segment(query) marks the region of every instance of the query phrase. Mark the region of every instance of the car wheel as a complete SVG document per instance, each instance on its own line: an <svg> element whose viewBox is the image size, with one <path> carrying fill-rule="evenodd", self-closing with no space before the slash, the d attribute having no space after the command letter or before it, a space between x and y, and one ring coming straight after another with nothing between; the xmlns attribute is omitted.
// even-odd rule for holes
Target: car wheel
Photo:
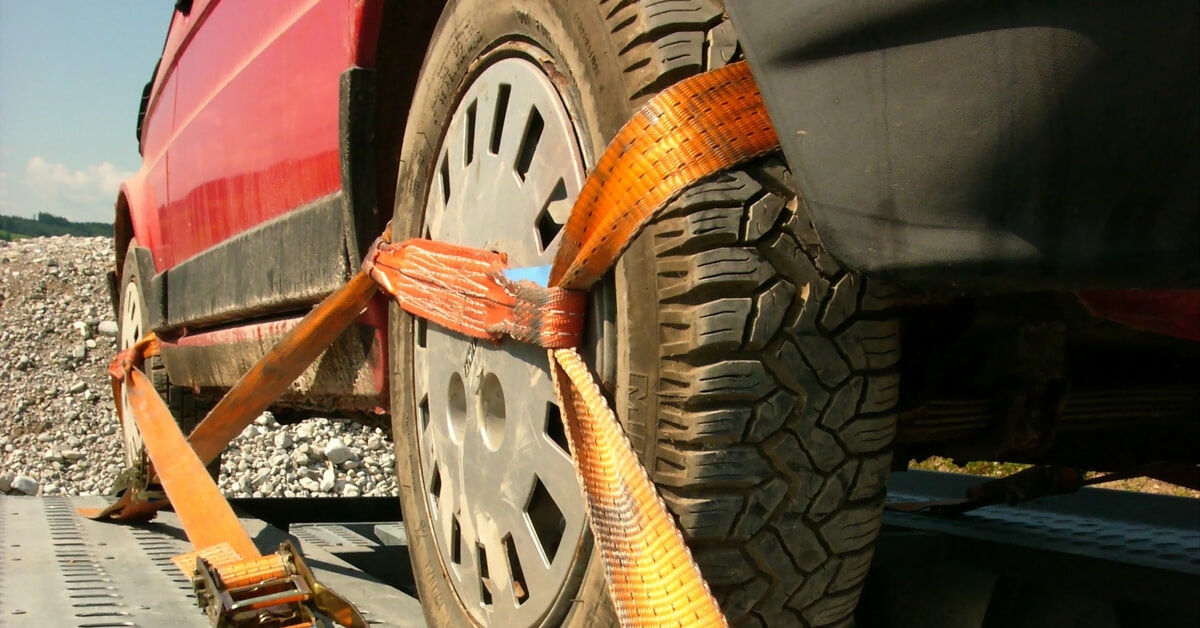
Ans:
<svg viewBox="0 0 1200 628"><path fill-rule="evenodd" d="M150 330L149 316L143 295L143 283L134 254L127 254L121 276L122 286L120 293L118 332L118 350L124 350L131 347ZM167 405L185 435L205 417L206 409L188 389L170 384L165 366L159 356L145 358L143 370ZM145 448L136 424L133 420L123 385L116 402L121 408L121 425L126 469L137 469L139 474L144 474L148 464ZM210 472L215 479L219 471L220 458L209 465ZM136 240L129 245L129 252L137 245ZM137 483L143 486L147 478L141 478Z"/></svg>
<svg viewBox="0 0 1200 628"><path fill-rule="evenodd" d="M610 277L593 293L587 352L635 446L677 520L723 608L736 625L835 625L850 621L879 527L894 424L898 336L887 290L842 269L822 249L782 162L772 157L698 184L679 197L635 242ZM550 264L560 231L587 171L638 103L676 80L704 68L706 32L722 27L722 13L704 2L646 3L458 0L449 3L434 34L409 114L397 187L393 238L423 237L506 252L513 267ZM509 342L497 346L464 338L393 310L391 332L393 429L404 516L422 605L431 625L595 626L615 624L550 384L544 350Z"/></svg>

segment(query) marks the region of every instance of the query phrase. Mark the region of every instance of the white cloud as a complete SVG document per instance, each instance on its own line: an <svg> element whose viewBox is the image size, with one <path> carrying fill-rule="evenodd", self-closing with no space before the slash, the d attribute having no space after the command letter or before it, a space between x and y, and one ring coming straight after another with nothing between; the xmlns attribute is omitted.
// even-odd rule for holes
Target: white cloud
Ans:
<svg viewBox="0 0 1200 628"><path fill-rule="evenodd" d="M7 172L0 170L0 214L11 214L15 212L16 205L14 201L9 197L7 184L8 176Z"/></svg>
<svg viewBox="0 0 1200 628"><path fill-rule="evenodd" d="M119 170L116 166L108 162L88 166L81 170L73 170L62 164L49 162L39 156L34 156L27 164L25 174L25 184L46 199L81 205L110 205L116 197L121 181L129 177L132 173Z"/></svg>

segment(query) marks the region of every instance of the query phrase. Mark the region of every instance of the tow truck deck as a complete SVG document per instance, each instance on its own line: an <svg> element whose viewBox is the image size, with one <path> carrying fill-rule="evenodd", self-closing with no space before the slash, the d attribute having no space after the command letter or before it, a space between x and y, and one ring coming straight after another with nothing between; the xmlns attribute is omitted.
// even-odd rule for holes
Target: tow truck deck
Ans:
<svg viewBox="0 0 1200 628"><path fill-rule="evenodd" d="M859 626L978 628L982 626L1196 626L1200 618L1200 500L1088 489L1019 506L991 506L951 518L889 511L859 613ZM191 587L170 559L190 549L175 513L164 512L148 524L116 525L87 520L74 513L77 507L104 506L107 497L6 497L0 500L0 625L100 627L131 626L209 626L195 602ZM230 501L257 545L266 551L290 537L297 542L319 578L358 605L371 626L425 626L413 582L397 500L390 498L329 499L235 499ZM958 496L979 479L949 474L910 472L893 477L889 501L935 500Z"/></svg>

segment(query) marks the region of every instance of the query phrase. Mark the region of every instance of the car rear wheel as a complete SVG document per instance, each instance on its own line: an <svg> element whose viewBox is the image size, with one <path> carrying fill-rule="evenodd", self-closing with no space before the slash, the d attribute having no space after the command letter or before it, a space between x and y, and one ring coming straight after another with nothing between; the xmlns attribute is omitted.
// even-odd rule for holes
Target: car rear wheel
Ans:
<svg viewBox="0 0 1200 628"><path fill-rule="evenodd" d="M771 157L691 187L640 236L608 279L592 293L588 355L639 454L680 525L727 615L737 625L841 625L850 621L878 530L893 433L898 336L887 290L841 268L821 247L783 163ZM729 36L720 11L705 2L584 2L459 0L449 3L431 43L407 124L396 195L393 238L420 236L506 252L513 267L548 264L584 174L640 101L713 60L717 30ZM464 338L392 310L393 420L401 498L421 602L432 625L589 626L615 624L549 383L544 350L508 342L498 347Z"/></svg>
<svg viewBox="0 0 1200 628"><path fill-rule="evenodd" d="M143 281L134 256L131 252L125 256L125 264L122 272L119 310L118 349L124 350L132 346L150 330L149 316L144 297ZM206 412L206 407L199 403L190 390L170 384L165 366L159 356L146 358L142 369L151 381L157 393L166 401L169 408L185 435L200 422ZM121 424L126 470L114 488L118 491L124 489L131 481L143 487L148 478L143 477L148 467L148 460L142 439L131 413L123 385L115 402L121 406ZM220 462L219 458L209 465L209 469L214 478L218 476ZM127 249L132 252L138 243L134 240Z"/></svg>

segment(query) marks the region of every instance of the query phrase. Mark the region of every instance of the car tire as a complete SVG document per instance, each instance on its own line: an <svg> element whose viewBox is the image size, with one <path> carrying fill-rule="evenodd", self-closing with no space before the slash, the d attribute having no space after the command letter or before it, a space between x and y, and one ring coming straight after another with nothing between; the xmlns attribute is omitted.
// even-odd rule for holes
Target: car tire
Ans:
<svg viewBox="0 0 1200 628"><path fill-rule="evenodd" d="M118 327L118 350L123 350L131 346L150 330L149 314L144 301L145 285L136 262L136 255L126 254L121 280ZM165 365L159 355L145 358L143 370L152 383L156 391L164 400L185 435L189 433L205 416L208 408L188 388L171 385ZM136 426L122 419L122 430L127 468L139 465L144 469L147 461L144 447L140 443L140 437L132 437L130 430L136 431ZM220 456L207 467L214 479L219 476ZM136 239L129 246L128 250L132 252L137 245ZM119 397L114 403L122 404L123 400Z"/></svg>
<svg viewBox="0 0 1200 628"><path fill-rule="evenodd" d="M894 407L898 399L898 323L891 312L891 288L841 268L821 245L783 162L773 156L691 186L654 221L623 257L617 294L628 314L618 318L618 383L616 405L630 438L683 533L724 612L735 625L830 626L850 623L871 558L881 519L896 422Z"/></svg>
<svg viewBox="0 0 1200 628"><path fill-rule="evenodd" d="M784 164L774 156L694 185L672 203L635 242L593 297L593 345L586 351L644 463L681 528L712 588L733 625L849 625L880 525L894 431L899 337L888 285L869 282L839 266L821 246ZM714 41L730 37L721 9L708 2L587 2L451 0L435 30L406 125L393 220L393 239L426 235L424 204L439 182L440 143L473 77L497 55L522 54L505 42L534 47L572 116L581 150L590 165L636 107L662 88L720 61ZM429 474L422 468L421 422L427 419L414 385L415 321L394 307L391 315L392 413L398 477L415 576L427 620L433 625L457 626L486 623L488 616L463 601L432 527ZM617 622L605 589L602 565L586 537L554 603L530 625L611 626Z"/></svg>

